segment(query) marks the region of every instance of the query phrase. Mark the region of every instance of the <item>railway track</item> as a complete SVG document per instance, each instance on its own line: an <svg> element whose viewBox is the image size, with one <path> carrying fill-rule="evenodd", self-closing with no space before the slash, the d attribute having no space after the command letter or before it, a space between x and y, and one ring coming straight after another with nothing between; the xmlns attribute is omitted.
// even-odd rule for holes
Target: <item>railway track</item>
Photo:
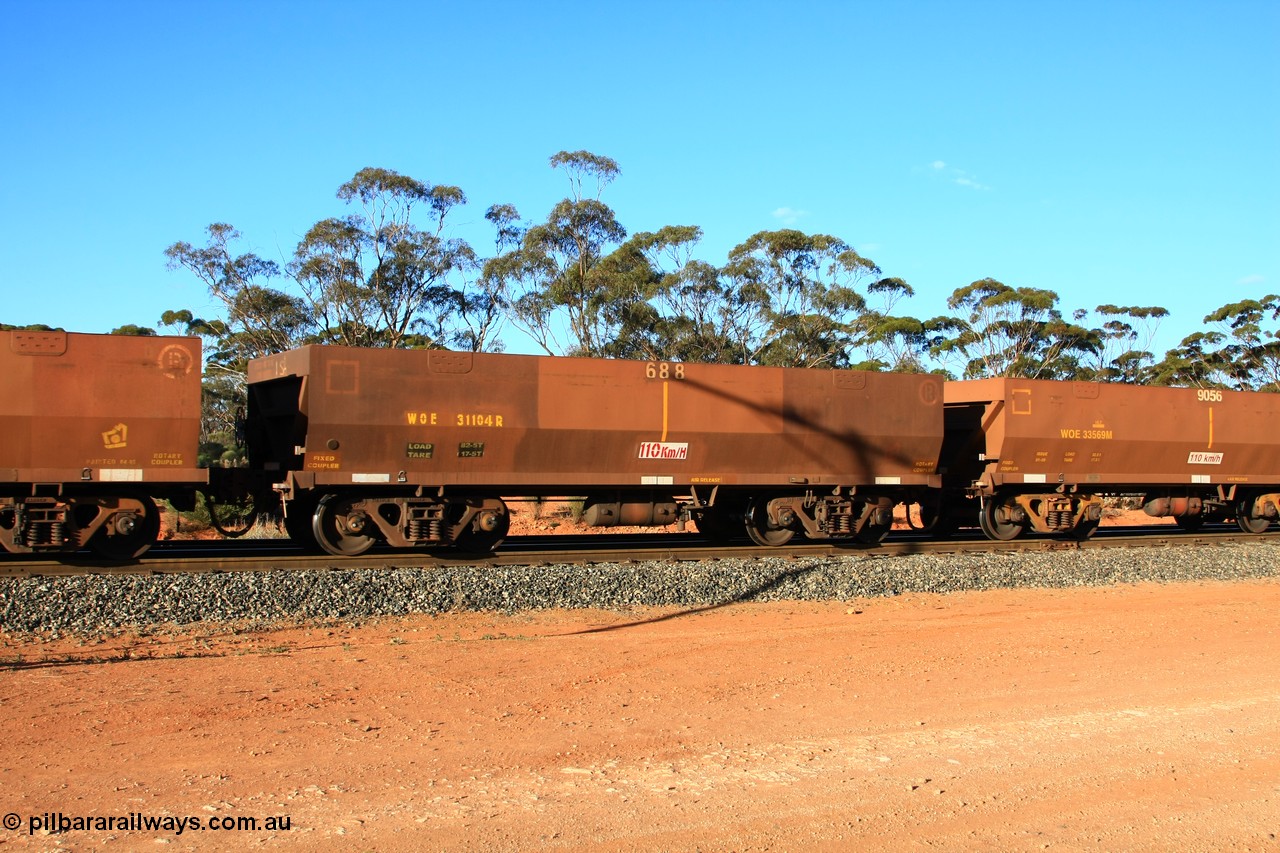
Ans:
<svg viewBox="0 0 1280 853"><path fill-rule="evenodd" d="M579 565L649 561L676 563L728 559L774 558L795 559L849 555L895 556L1092 550L1110 548L1190 548L1238 543L1280 541L1280 528L1264 534L1243 534L1233 525L1221 524L1188 534L1165 525L1100 528L1092 538L1083 541L1033 536L1010 541L991 541L976 531L939 541L906 531L891 533L882 544L873 547L852 543L798 542L770 550L747 542L715 543L695 533L679 534L668 533L509 537L494 554L470 555L452 551L429 553L379 548L354 558L304 552L287 540L222 541L172 540L157 544L143 560L109 563L84 554L39 556L25 555L0 555L0 578L60 577L96 574L170 574L388 568L425 568L473 565L508 566L543 565Z"/></svg>

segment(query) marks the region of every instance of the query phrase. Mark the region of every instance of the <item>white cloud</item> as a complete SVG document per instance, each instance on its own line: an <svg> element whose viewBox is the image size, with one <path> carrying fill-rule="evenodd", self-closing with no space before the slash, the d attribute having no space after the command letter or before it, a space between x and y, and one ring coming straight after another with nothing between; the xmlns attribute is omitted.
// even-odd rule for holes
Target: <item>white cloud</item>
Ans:
<svg viewBox="0 0 1280 853"><path fill-rule="evenodd" d="M982 183L969 173L963 170L954 167L948 166L946 162L941 160L935 160L930 164L929 169L949 182L964 187L980 191L988 191L992 189L989 185Z"/></svg>
<svg viewBox="0 0 1280 853"><path fill-rule="evenodd" d="M952 179L953 183L962 186L978 190L990 190L991 188L963 174L960 174Z"/></svg>
<svg viewBox="0 0 1280 853"><path fill-rule="evenodd" d="M1266 277L1260 274L1249 274L1237 280L1237 284L1242 285L1255 285L1264 283L1266 281Z"/></svg>
<svg viewBox="0 0 1280 853"><path fill-rule="evenodd" d="M802 218L810 214L808 211L783 206L778 208L773 211L772 216L786 225L794 225Z"/></svg>

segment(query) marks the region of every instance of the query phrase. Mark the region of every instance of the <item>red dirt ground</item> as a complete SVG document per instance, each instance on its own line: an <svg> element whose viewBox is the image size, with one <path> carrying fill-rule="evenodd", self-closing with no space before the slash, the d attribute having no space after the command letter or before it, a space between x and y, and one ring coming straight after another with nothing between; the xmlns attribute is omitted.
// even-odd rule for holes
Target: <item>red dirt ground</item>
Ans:
<svg viewBox="0 0 1280 853"><path fill-rule="evenodd" d="M0 647L0 810L20 828L0 830L0 850L135 849L482 850L1227 850L1278 850L1280 829L1280 581L1253 581L906 596L831 603L744 604L688 610L453 615L382 620L362 627L309 627L240 632L223 625L86 643L3 638ZM126 815L257 818L259 829L239 831L94 830L29 834L31 819L50 812L67 817ZM288 816L289 830L266 831L266 818Z"/></svg>

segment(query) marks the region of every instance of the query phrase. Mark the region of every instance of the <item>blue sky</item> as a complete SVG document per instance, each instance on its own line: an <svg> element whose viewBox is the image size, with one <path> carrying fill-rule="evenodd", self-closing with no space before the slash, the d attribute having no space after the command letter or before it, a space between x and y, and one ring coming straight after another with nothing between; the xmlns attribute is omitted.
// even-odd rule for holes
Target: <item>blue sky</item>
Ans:
<svg viewBox="0 0 1280 853"><path fill-rule="evenodd" d="M569 186L547 161L556 151L585 149L617 160L623 172L603 197L631 232L692 223L706 232L698 256L714 264L755 231L785 227L838 236L918 291L900 310L923 318L940 314L953 290L983 277L1057 291L1063 312L1109 303L1164 306L1172 312L1155 344L1162 354L1223 303L1280 291L1280 4L1272 0L1193 2L570 3L0 2L4 132L0 133L0 322L103 332L126 323L155 326L166 309L218 310L193 277L166 270L163 250L178 239L202 245L207 224L227 221L244 232L243 248L283 262L311 223L347 211L334 192L361 167L376 166L464 189L470 203L455 216L455 233L486 253L492 236L482 214L491 203L513 202L526 220L540 221ZM512 351L534 351L509 327L503 336Z"/></svg>

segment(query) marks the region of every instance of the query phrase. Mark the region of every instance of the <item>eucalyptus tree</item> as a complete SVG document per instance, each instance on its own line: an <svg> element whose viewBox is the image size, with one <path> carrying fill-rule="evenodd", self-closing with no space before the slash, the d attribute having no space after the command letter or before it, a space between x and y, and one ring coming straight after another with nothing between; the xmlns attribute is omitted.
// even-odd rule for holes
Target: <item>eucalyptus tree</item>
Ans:
<svg viewBox="0 0 1280 853"><path fill-rule="evenodd" d="M934 318L927 325L934 339L929 352L946 366L957 364L961 378L1011 377L1034 378L1070 378L1079 374L1078 357L1099 347L1097 333L1064 319L1056 307L1058 296L1053 291L1031 288L1014 288L987 277L957 289L948 300L948 307L958 313L952 316Z"/></svg>
<svg viewBox="0 0 1280 853"><path fill-rule="evenodd" d="M448 213L467 199L459 188L445 185L434 186L388 169L364 168L339 187L336 197L361 209L356 214L325 219L311 227L296 248L288 270L300 286L317 319L319 340L353 346L441 346L456 342L452 320L463 297L451 280L478 267L474 252L465 241L444 236ZM414 213L422 211L428 227L419 228Z"/></svg>
<svg viewBox="0 0 1280 853"><path fill-rule="evenodd" d="M1151 384L1182 387L1222 388L1227 386L1227 380L1218 351L1225 337L1219 332L1210 330L1205 332L1196 332L1187 336L1175 347L1169 350L1161 361L1151 368Z"/></svg>
<svg viewBox="0 0 1280 853"><path fill-rule="evenodd" d="M666 357L688 362L731 364L746 364L751 350L744 335L757 306L744 299L717 267L702 260L691 259L677 269L665 275L656 301L661 317L657 327Z"/></svg>
<svg viewBox="0 0 1280 853"><path fill-rule="evenodd" d="M315 326L309 305L305 300L269 286L268 282L282 275L278 265L251 252L237 253L232 246L242 237L235 228L225 223L215 223L207 227L208 242L200 249L185 241L175 242L165 250L168 270L184 269L196 276L222 305L227 318L207 321L195 317L189 310L169 311L160 320L164 326L181 326L186 333L200 335L214 344L207 360L211 368L243 373L248 359L295 347L315 332Z"/></svg>
<svg viewBox="0 0 1280 853"><path fill-rule="evenodd" d="M201 425L198 450L199 465L206 466L223 464L232 465L245 458L243 427L244 423L246 394L241 375L222 371L206 371L202 379L201 408Z"/></svg>
<svg viewBox="0 0 1280 853"><path fill-rule="evenodd" d="M607 357L651 360L672 358L666 340L666 324L655 303L663 278L661 270L655 267L639 242L629 238L599 261L594 275L604 296L598 303L595 325L600 344L595 354Z"/></svg>
<svg viewBox="0 0 1280 853"><path fill-rule="evenodd" d="M842 240L828 235L809 235L794 229L758 232L730 251L727 264L721 271L728 285L730 304L742 308L731 334L742 363L802 367L848 367L852 348L857 340L856 322L867 304L855 287L867 278L880 276L880 269Z"/></svg>
<svg viewBox="0 0 1280 853"><path fill-rule="evenodd" d="M741 363L741 354L735 346L734 330L741 326L745 310L741 302L736 302L719 269L692 256L703 234L697 226L665 226L657 231L633 234L606 262L629 257L632 277L630 286L621 289L625 294L618 316L618 342L611 351L637 358L707 363Z"/></svg>
<svg viewBox="0 0 1280 853"><path fill-rule="evenodd" d="M1233 387L1246 390L1280 391L1280 328L1276 325L1280 317L1280 295L1270 294L1258 299L1248 299L1223 306L1205 317L1205 322L1213 324L1222 330L1227 342L1220 352Z"/></svg>
<svg viewBox="0 0 1280 853"><path fill-rule="evenodd" d="M857 369L918 373L927 369L924 357L928 349L928 331L924 322L914 317L897 315L893 312L900 300L914 295L914 290L903 279L886 277L867 285L867 294L880 302L875 308L868 303L854 324L857 334L854 344L864 357L862 361L852 364Z"/></svg>
<svg viewBox="0 0 1280 853"><path fill-rule="evenodd" d="M622 255L614 263L602 266L602 260L623 243L627 233L610 207L599 200L604 190L621 172L614 160L585 151L559 152L550 158L550 165L567 173L571 195L554 205L545 222L524 229L519 246L488 261L482 278L499 281L508 294L510 321L527 332L546 353L603 356L611 342L611 313L618 309L613 303L630 298L625 289L635 284L635 265ZM588 194L594 184L595 195Z"/></svg>
<svg viewBox="0 0 1280 853"><path fill-rule="evenodd" d="M1094 310L1105 321L1094 331L1099 345L1085 357L1082 367L1082 378L1139 384L1151 380L1154 356L1150 348L1161 322L1169 313L1166 309L1156 306L1119 306L1105 303ZM1083 321L1090 313L1082 309L1073 315L1077 321Z"/></svg>
<svg viewBox="0 0 1280 853"><path fill-rule="evenodd" d="M498 336L510 309L506 284L507 278L499 269L491 269L489 260L476 263L475 268L479 273L469 285L456 292L453 341L456 348L473 351L501 351L504 347ZM497 204L489 207L484 216L495 229L495 259L518 246L523 238L524 231L517 208L509 204Z"/></svg>
<svg viewBox="0 0 1280 853"><path fill-rule="evenodd" d="M1280 296L1270 294L1256 299L1252 298L1226 304L1203 318L1208 329L1188 336L1156 366L1156 381L1161 384L1228 388L1242 390L1280 391L1280 305Z"/></svg>
<svg viewBox="0 0 1280 853"><path fill-rule="evenodd" d="M477 350L494 347L502 296L474 277L481 265L468 242L448 236L449 214L467 201L461 189L446 185L433 185L386 168L363 168L337 189L336 197L354 209L346 215L321 219L305 232L283 272L277 263L251 254L235 255L230 245L241 236L228 224L210 225L208 245L200 249L179 241L165 250L170 269L184 268L195 274L224 306L226 320L199 320L173 312L175 323L195 321L194 332L213 337L216 353L225 353L228 364L242 371L245 359L309 342L395 347L454 346ZM268 280L291 277L291 292L267 286Z"/></svg>

